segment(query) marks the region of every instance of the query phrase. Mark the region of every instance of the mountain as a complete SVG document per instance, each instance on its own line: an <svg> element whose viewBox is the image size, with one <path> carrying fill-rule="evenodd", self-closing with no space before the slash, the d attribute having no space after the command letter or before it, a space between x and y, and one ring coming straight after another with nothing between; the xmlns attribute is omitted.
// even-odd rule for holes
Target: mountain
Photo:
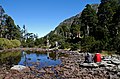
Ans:
<svg viewBox="0 0 120 79"><path fill-rule="evenodd" d="M66 36L64 35L63 35L62 31L62 27L64 32L65 29L66 27L69 32L71 28L72 23L73 24L75 24L79 25L80 24L80 20L81 12L80 13L65 20L58 25L55 29L56 30L54 30L47 34L44 38L51 36L53 36L53 34L56 34L60 36ZM96 13L99 5L100 4L91 4L91 6L95 11L96 9ZM71 34L70 32L69 34ZM65 27L65 28L64 29L64 27Z"/></svg>
<svg viewBox="0 0 120 79"><path fill-rule="evenodd" d="M80 29L81 23L80 19L82 11L81 13L80 11L80 13L67 19L66 19L62 22L52 31L45 36L41 38L40 38L42 45L44 43L45 46L47 42L48 43L47 39L48 40L49 40L50 47L54 47L56 42L56 40L59 44L59 45L63 44L67 46L71 46L66 44L69 44L76 43L76 41L79 41L80 33ZM98 9L99 4L91 4L92 9L94 9L97 13ZM70 40L75 38L75 37L79 37L78 38L74 40Z"/></svg>

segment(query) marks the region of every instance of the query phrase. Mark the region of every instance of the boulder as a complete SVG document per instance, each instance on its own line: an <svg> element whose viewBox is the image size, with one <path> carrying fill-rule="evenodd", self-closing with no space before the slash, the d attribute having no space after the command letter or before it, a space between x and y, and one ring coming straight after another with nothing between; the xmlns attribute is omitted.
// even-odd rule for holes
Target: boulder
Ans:
<svg viewBox="0 0 120 79"><path fill-rule="evenodd" d="M26 68L26 66L20 65L13 65L15 66L11 67L11 70L14 70L21 71Z"/></svg>
<svg viewBox="0 0 120 79"><path fill-rule="evenodd" d="M119 65L120 64L120 60L116 59L112 59L111 62L114 64Z"/></svg>
<svg viewBox="0 0 120 79"><path fill-rule="evenodd" d="M97 67L99 66L95 63L83 63L81 64L80 65L80 66L85 67Z"/></svg>
<svg viewBox="0 0 120 79"><path fill-rule="evenodd" d="M118 65L118 70L120 70L120 65Z"/></svg>
<svg viewBox="0 0 120 79"><path fill-rule="evenodd" d="M109 63L111 62L105 61L103 61L98 65L101 66L108 67L106 66L110 67L114 67L116 65Z"/></svg>
<svg viewBox="0 0 120 79"><path fill-rule="evenodd" d="M102 59L105 61L111 61L111 58L104 58L106 59Z"/></svg>

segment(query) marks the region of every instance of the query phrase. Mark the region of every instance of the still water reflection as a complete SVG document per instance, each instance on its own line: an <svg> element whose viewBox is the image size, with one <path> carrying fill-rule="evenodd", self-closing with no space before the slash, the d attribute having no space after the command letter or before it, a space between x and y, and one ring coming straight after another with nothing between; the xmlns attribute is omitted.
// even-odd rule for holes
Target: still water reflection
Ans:
<svg viewBox="0 0 120 79"><path fill-rule="evenodd" d="M31 66L35 66L39 68L49 66L55 66L61 64L61 60L59 58L59 54L58 54L54 52L31 52L27 51L29 52L21 51L23 52L11 52L1 53L0 56L0 65L6 64L7 65L12 65L10 66L18 64L20 65Z"/></svg>

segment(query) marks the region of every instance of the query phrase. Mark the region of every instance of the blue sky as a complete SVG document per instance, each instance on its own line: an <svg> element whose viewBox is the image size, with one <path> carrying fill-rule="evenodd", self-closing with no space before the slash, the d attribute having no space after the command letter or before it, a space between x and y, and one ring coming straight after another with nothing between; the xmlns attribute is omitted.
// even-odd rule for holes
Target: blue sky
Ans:
<svg viewBox="0 0 120 79"><path fill-rule="evenodd" d="M26 25L28 32L31 32L36 34L36 33L40 36L38 37L42 37L47 34L52 30L53 30L58 26L60 22L64 21L64 20L73 16L74 16L79 13L84 9L86 4L100 3L100 0L0 0L0 6L1 4L7 14L11 16L14 20L16 25L20 25L20 27L23 27L23 25Z"/></svg>

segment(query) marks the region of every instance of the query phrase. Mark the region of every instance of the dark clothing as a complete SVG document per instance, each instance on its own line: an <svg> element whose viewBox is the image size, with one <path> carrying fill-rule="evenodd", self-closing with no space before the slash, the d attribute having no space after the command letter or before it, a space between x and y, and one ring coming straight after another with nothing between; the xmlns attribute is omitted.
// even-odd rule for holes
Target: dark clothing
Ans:
<svg viewBox="0 0 120 79"><path fill-rule="evenodd" d="M88 52L85 56L85 63L92 63L93 59L92 55L89 53Z"/></svg>

